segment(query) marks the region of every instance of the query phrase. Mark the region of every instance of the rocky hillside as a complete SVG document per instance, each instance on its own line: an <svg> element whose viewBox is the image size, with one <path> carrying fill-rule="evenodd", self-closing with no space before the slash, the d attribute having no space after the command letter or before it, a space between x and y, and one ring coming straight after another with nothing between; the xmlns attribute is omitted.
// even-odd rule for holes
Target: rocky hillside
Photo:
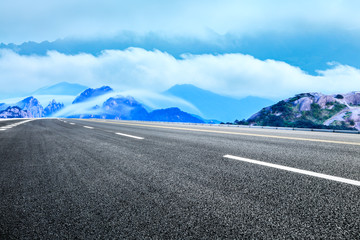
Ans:
<svg viewBox="0 0 360 240"><path fill-rule="evenodd" d="M87 101L93 98L109 93L113 91L114 90L110 87L108 86L104 86L99 88L93 89L94 88L89 88L84 91L77 97L75 99L72 103L74 104Z"/></svg>
<svg viewBox="0 0 360 240"><path fill-rule="evenodd" d="M118 97L112 97L105 101L102 106L94 106L90 112L88 113L72 115L71 118L98 118L105 119L128 120L158 121L171 122L186 122L203 123L204 121L188 113L182 111L178 108L174 108L160 109L149 112L145 109L143 105L137 101L133 97L127 96L129 97L116 96Z"/></svg>
<svg viewBox="0 0 360 240"><path fill-rule="evenodd" d="M132 97L123 97L119 96L117 97L112 97L105 101L102 108L103 108L102 118L114 119L131 120L148 120L148 113L144 107Z"/></svg>
<svg viewBox="0 0 360 240"><path fill-rule="evenodd" d="M149 119L152 121L175 122L184 122L199 123L203 123L204 121L188 113L182 111L178 108L173 108L161 109L152 111L149 115Z"/></svg>
<svg viewBox="0 0 360 240"><path fill-rule="evenodd" d="M42 106L39 101L35 98L31 96L32 97L28 97L17 103L16 102L16 106L23 110L26 110L28 113L28 117L31 118L40 118L44 116L44 110Z"/></svg>
<svg viewBox="0 0 360 240"><path fill-rule="evenodd" d="M176 107L163 109L159 109L149 112L144 105L130 96L125 97L116 95L111 87L107 86L97 88L89 88L80 93L71 104L66 106L62 103L57 102L53 99L44 109L37 99L31 96L26 98L15 104L0 104L0 118L8 118L19 117L30 118L53 117L86 118L115 119L122 120L164 121L173 122L185 122L204 123L204 120L196 116L183 111ZM56 91L63 93L69 84L62 83L47 88L41 89L46 96L46 90L50 89L52 93L57 93Z"/></svg>
<svg viewBox="0 0 360 240"><path fill-rule="evenodd" d="M0 118L35 118L48 117L60 110L64 107L64 104L58 103L54 100L49 103L45 109L43 107L37 99L31 96L24 99L14 104L9 105L5 104L0 105Z"/></svg>
<svg viewBox="0 0 360 240"><path fill-rule="evenodd" d="M29 118L29 116L28 111L22 109L16 106L12 107L8 107L7 109L0 111L0 118Z"/></svg>
<svg viewBox="0 0 360 240"><path fill-rule="evenodd" d="M45 107L44 112L44 116L47 117L48 117L64 108L64 104L62 103L58 103L54 100L53 100Z"/></svg>
<svg viewBox="0 0 360 240"><path fill-rule="evenodd" d="M269 126L300 127L321 128L346 129L356 129L360 130L360 92L349 92L351 93L343 94L326 95L319 93L305 93L299 94L291 98L283 100L271 106L264 108L260 111L249 118L246 123L251 124Z"/></svg>

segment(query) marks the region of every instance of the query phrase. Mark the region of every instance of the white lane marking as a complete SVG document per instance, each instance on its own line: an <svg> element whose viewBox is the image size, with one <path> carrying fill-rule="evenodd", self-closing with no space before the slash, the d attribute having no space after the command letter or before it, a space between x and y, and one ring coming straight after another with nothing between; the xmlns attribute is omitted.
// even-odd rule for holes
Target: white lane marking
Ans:
<svg viewBox="0 0 360 240"><path fill-rule="evenodd" d="M334 176L323 174L305 170L289 167L276 164L269 163L256 160L239 157L230 155L226 155L222 157L226 158L241 161L255 164L274 168L297 173L316 177L334 181L345 183L357 186L360 186L360 181L353 180Z"/></svg>
<svg viewBox="0 0 360 240"><path fill-rule="evenodd" d="M16 123L11 124L6 126L1 127L0 130L2 131L6 131L4 130L10 129L19 125L35 120L36 119L30 119L32 120L27 120Z"/></svg>
<svg viewBox="0 0 360 240"><path fill-rule="evenodd" d="M139 126L151 128L170 129L186 131L201 132L213 133L226 134L232 135L247 136L261 137L277 139L291 140L306 141L314 142L329 143L340 144L355 145L360 146L360 142L353 142L337 141L333 140L317 139L308 138L294 137L280 136L276 135L258 134L254 133L236 132L222 131L216 130L202 129L190 128L178 127L174 127L158 125L140 124L136 123L116 122L111 122L101 121L110 124L116 124L134 126ZM87 120L83 119L83 121L95 121L93 120Z"/></svg>
<svg viewBox="0 0 360 240"><path fill-rule="evenodd" d="M84 128L93 129L93 127L87 126L83 126Z"/></svg>
<svg viewBox="0 0 360 240"><path fill-rule="evenodd" d="M125 134L121 133L115 133L118 135L132 138L141 140L145 138L141 137Z"/></svg>
<svg viewBox="0 0 360 240"><path fill-rule="evenodd" d="M70 123L71 125L75 125L75 123Z"/></svg>

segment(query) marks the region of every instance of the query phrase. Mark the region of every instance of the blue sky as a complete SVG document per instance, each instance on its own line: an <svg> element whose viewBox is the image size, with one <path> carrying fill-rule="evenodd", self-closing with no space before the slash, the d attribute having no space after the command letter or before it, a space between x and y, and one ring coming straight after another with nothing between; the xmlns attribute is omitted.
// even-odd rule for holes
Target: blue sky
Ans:
<svg viewBox="0 0 360 240"><path fill-rule="evenodd" d="M79 0L75 1L14 0L0 2L0 82L2 86L0 94L7 95L17 92L30 92L46 85L63 81L75 82L94 87L106 84L122 90L145 89L157 92L163 91L175 84L190 83L211 91L239 98L249 95L278 99L290 96L299 92L316 91L330 93L360 90L360 19L358 15L360 8L360 2L351 0L344 1L338 0L289 1L281 0L267 1L263 0L241 1L203 1L160 1Z"/></svg>

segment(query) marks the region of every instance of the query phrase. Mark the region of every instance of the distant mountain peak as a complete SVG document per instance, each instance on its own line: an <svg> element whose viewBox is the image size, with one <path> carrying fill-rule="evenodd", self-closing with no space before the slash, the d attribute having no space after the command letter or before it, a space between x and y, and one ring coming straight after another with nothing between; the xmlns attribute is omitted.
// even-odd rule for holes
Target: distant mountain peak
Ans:
<svg viewBox="0 0 360 240"><path fill-rule="evenodd" d="M110 118L128 120L147 120L148 116L148 113L141 103L137 102L134 98L129 96L127 97L118 96L116 97L112 97L106 100L103 104L104 117L106 118Z"/></svg>
<svg viewBox="0 0 360 240"><path fill-rule="evenodd" d="M185 122L200 123L204 123L204 121L186 112L182 111L179 108L175 107L171 107L173 108L160 109L150 112L149 117L151 121L157 121L176 122Z"/></svg>
<svg viewBox="0 0 360 240"><path fill-rule="evenodd" d="M166 93L174 93L172 94L180 93L185 94L183 93L191 94L195 92L205 92L209 94L213 94L215 95L217 94L213 93L210 91L203 89L191 84L176 84L167 90Z"/></svg>
<svg viewBox="0 0 360 240"><path fill-rule="evenodd" d="M109 93L113 91L113 90L111 87L107 86L101 86L103 87L92 89L94 88L89 88L84 91L77 97L76 98L72 103L74 104L87 101L92 98L93 98Z"/></svg>
<svg viewBox="0 0 360 240"><path fill-rule="evenodd" d="M27 97L24 99L18 102L19 103L15 104L21 108L25 108L28 107L29 104L34 105L40 105L40 103L37 99L32 96L28 96L30 97Z"/></svg>
<svg viewBox="0 0 360 240"><path fill-rule="evenodd" d="M241 99L237 99L222 95L206 90L200 88L191 84L177 84L165 91L164 94L176 97L184 100L190 103L198 109L202 113L202 117L206 119L214 119L226 122L232 122L238 118L247 118L263 107L273 104L274 102L270 100L258 97L251 97L251 96Z"/></svg>
<svg viewBox="0 0 360 240"><path fill-rule="evenodd" d="M32 93L34 95L73 95L75 96L83 91L88 88L88 87L75 83L63 82L62 82L49 86L41 88Z"/></svg>
<svg viewBox="0 0 360 240"><path fill-rule="evenodd" d="M57 103L55 99L53 99L53 100L49 102L49 104L45 107L44 112L44 116L48 117L59 111L63 108L64 108L64 104L62 103Z"/></svg>
<svg viewBox="0 0 360 240"><path fill-rule="evenodd" d="M43 108L38 100L32 96L30 96L16 103L16 107L17 106L23 110L26 110L28 113L28 117L35 118L43 117Z"/></svg>

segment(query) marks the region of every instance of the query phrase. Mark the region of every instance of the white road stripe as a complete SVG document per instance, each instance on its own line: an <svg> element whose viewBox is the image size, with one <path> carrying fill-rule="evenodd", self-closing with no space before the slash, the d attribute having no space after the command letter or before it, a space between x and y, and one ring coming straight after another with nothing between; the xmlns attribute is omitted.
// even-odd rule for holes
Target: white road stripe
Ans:
<svg viewBox="0 0 360 240"><path fill-rule="evenodd" d="M6 126L1 127L0 130L0 131L4 131L8 129L10 129L19 125L29 122L35 120L33 119L29 120L27 120L16 123L11 124Z"/></svg>
<svg viewBox="0 0 360 240"><path fill-rule="evenodd" d="M70 123L71 125L75 125L75 123Z"/></svg>
<svg viewBox="0 0 360 240"><path fill-rule="evenodd" d="M125 134L121 133L117 133L115 134L119 135L132 138L136 139L140 139L141 140L145 138L141 137Z"/></svg>
<svg viewBox="0 0 360 240"><path fill-rule="evenodd" d="M239 157L230 155L226 155L222 157L226 158L241 161L255 164L274 168L297 173L316 177L334 181L345 183L357 186L360 186L360 181L353 180L334 176L323 174L305 170L289 167L276 164L269 163L256 160Z"/></svg>
<svg viewBox="0 0 360 240"><path fill-rule="evenodd" d="M93 127L88 126L84 126L84 128L93 129Z"/></svg>

